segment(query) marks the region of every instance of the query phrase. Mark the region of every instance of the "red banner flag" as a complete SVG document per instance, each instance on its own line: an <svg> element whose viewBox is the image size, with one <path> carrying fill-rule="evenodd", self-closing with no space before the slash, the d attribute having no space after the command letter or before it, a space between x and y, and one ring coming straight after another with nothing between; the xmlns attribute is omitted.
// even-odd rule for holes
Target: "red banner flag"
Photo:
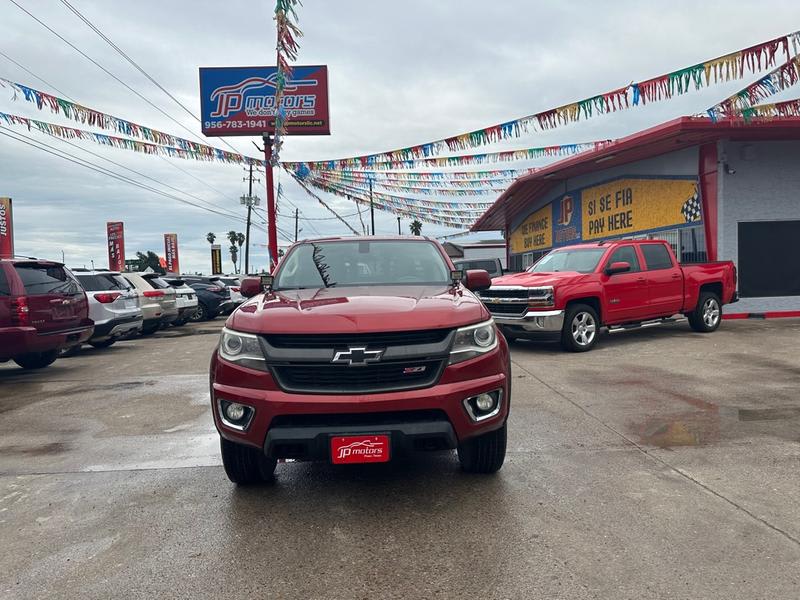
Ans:
<svg viewBox="0 0 800 600"><path fill-rule="evenodd" d="M109 269L113 271L125 271L125 260L124 237L123 222L107 222L108 253L109 263Z"/></svg>
<svg viewBox="0 0 800 600"><path fill-rule="evenodd" d="M164 233L165 255L166 262L165 269L170 273L180 274L177 233Z"/></svg>
<svg viewBox="0 0 800 600"><path fill-rule="evenodd" d="M14 255L14 249L13 226L11 198L4 197L0 197L0 258L12 258Z"/></svg>

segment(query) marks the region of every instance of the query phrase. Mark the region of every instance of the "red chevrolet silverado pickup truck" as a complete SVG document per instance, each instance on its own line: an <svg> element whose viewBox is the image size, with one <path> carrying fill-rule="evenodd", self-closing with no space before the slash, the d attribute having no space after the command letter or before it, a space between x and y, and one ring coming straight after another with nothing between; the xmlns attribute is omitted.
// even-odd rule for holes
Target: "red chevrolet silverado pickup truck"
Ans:
<svg viewBox="0 0 800 600"><path fill-rule="evenodd" d="M457 271L439 243L422 237L388 237L319 239L297 243L288 250L272 277L243 279L241 290L249 299L228 318L210 366L211 399L215 424L220 435L222 459L228 478L240 485L271 479L278 459L323 460L336 464L384 462L406 451L457 449L463 470L490 474L502 466L506 450L506 425L510 402L510 362L507 341L499 334L488 310L471 291L489 288L491 278L483 270Z"/></svg>
<svg viewBox="0 0 800 600"><path fill-rule="evenodd" d="M723 304L738 301L736 268L731 261L679 265L668 242L657 240L622 240L568 246L554 250L543 257L525 272L494 279L490 289L478 293L508 339L525 338L558 337L565 350L580 352L594 348L601 326L613 330L672 321L676 315L685 315L694 331L709 332L717 329L721 321Z"/></svg>

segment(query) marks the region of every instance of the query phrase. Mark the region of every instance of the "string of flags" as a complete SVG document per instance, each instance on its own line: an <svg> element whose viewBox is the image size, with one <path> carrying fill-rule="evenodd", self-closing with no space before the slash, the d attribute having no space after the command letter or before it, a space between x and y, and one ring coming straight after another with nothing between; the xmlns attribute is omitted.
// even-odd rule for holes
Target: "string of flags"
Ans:
<svg viewBox="0 0 800 600"><path fill-rule="evenodd" d="M448 187L448 182L428 182L424 185L414 185L407 182L398 182L382 180L373 182L373 187L402 190L409 193L429 195L456 196L470 196L492 194L497 195L505 190L507 186L499 187L485 187L479 180L459 182L464 187ZM328 171L314 174L314 178L361 188L369 188L369 180L357 180L341 177L338 172ZM490 185L499 185L493 180Z"/></svg>
<svg viewBox="0 0 800 600"><path fill-rule="evenodd" d="M730 118L741 115L746 111L752 115L752 108L767 98L775 95L796 84L800 81L800 55L791 58L756 81L707 110L707 113L713 122L726 117Z"/></svg>
<svg viewBox="0 0 800 600"><path fill-rule="evenodd" d="M394 169L441 168L501 162L508 162L530 160L546 157L568 156L601 147L610 141L609 140L583 143L547 146L477 154L464 154L445 157L406 159L408 160L379 160L369 163L369 167L375 169ZM282 165L294 170L305 169L318 171L323 170L345 170L361 168L362 164L359 159L339 159L331 160L304 162L286 162Z"/></svg>
<svg viewBox="0 0 800 600"><path fill-rule="evenodd" d="M385 178L354 177L341 171L320 171L313 174L319 177L368 185L371 180L376 186L395 188L417 187L431 189L452 188L478 189L493 186L507 187L514 179L509 177L460 180L414 178L410 179L402 179L390 177Z"/></svg>
<svg viewBox="0 0 800 600"><path fill-rule="evenodd" d="M747 73L755 74L764 68L774 66L778 55L785 55L787 61L800 52L800 30L728 54L656 77L626 85L610 91L551 109L469 132L408 147L378 153L321 162L350 166L372 167L378 163L399 163L416 159L429 158L444 152L454 152L485 145L520 136L533 130L546 130L600 115L667 99L719 83L743 78Z"/></svg>
<svg viewBox="0 0 800 600"><path fill-rule="evenodd" d="M277 67L275 87L275 107L277 108L275 118L275 130L271 161L272 166L276 166L279 161L279 157L282 146L282 138L285 133L286 110L282 102L286 85L292 74L291 61L296 61L299 48L297 40L303 34L294 21L298 18L295 9L300 0L277 0L274 15L277 32L277 42L276 46L277 58Z"/></svg>
<svg viewBox="0 0 800 600"><path fill-rule="evenodd" d="M325 171L338 174L343 177L368 181L370 178L374 181L383 180L418 182L438 182L454 184L458 182L506 180L515 179L522 175L532 172L534 169L507 169L503 170L485 170L456 172L452 171L370 171L361 170L355 171L345 170Z"/></svg>
<svg viewBox="0 0 800 600"><path fill-rule="evenodd" d="M742 109L739 115L744 121L749 121L755 118L763 118L767 119L772 118L800 117L800 98L776 103L764 104Z"/></svg>

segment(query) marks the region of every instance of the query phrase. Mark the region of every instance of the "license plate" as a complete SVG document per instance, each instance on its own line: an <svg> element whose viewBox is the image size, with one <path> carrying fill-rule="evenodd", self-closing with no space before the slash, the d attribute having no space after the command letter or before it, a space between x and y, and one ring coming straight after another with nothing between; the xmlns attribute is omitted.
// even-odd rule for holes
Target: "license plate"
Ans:
<svg viewBox="0 0 800 600"><path fill-rule="evenodd" d="M53 308L53 319L63 319L70 318L72 313L71 308L64 306L57 306Z"/></svg>
<svg viewBox="0 0 800 600"><path fill-rule="evenodd" d="M373 463L388 462L390 458L390 435L363 435L361 436L339 436L331 438L331 460L333 464Z"/></svg>
<svg viewBox="0 0 800 600"><path fill-rule="evenodd" d="M136 305L136 300L134 299L125 299L125 300L124 304L125 308L134 308Z"/></svg>

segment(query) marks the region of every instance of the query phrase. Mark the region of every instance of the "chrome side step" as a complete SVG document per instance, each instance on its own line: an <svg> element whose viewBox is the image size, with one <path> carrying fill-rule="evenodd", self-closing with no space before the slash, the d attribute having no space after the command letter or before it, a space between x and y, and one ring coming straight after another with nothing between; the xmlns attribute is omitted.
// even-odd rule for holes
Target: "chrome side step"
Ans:
<svg viewBox="0 0 800 600"><path fill-rule="evenodd" d="M610 326L607 332L612 333L623 331L669 324L684 322L688 320L686 317L681 316L677 317L670 317L662 319L650 320L641 322L615 326Z"/></svg>

